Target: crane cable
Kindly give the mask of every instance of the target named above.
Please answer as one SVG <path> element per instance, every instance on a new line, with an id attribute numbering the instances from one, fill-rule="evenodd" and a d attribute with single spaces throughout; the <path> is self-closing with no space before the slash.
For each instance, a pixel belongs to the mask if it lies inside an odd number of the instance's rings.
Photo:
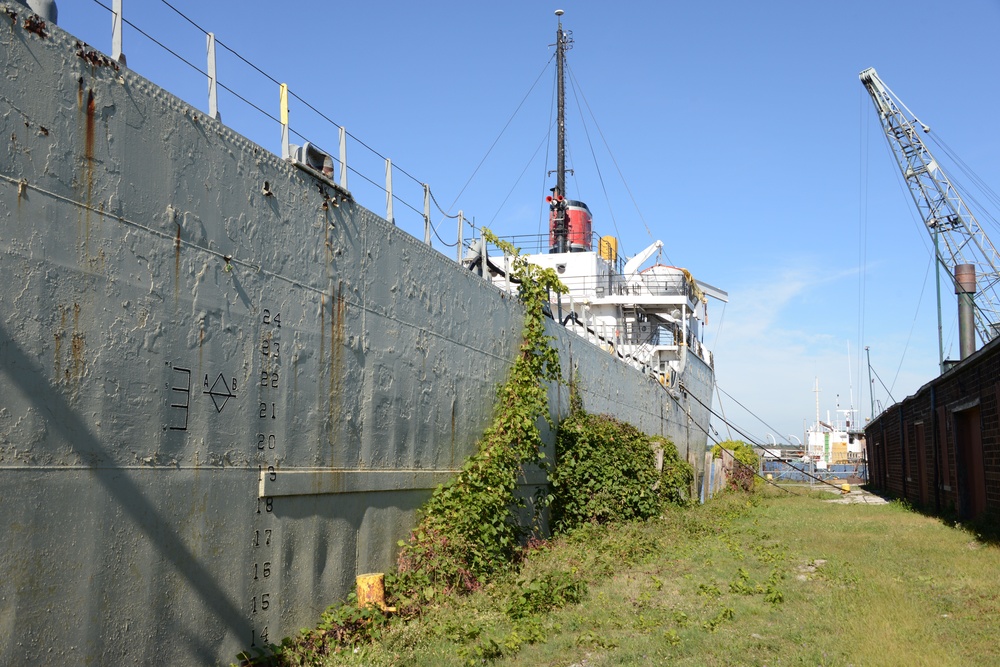
<path id="1" fill-rule="evenodd" d="M 693 393 L 689 391 L 681 383 L 680 387 L 687 392 L 687 395 L 695 400 L 713 416 L 722 420 L 730 426 L 753 446 L 757 447 L 776 458 L 781 458 L 778 454 L 763 444 L 754 441 L 754 439 L 734 424 L 728 422 L 720 415 L 712 410 L 711 406 L 707 405 L 703 402 Z M 838 486 L 811 473 L 801 468 L 799 468 L 789 463 L 788 465 L 794 470 L 820 483 L 830 486 L 839 490 Z M 766 425 L 766 423 L 755 414 L 733 398 L 741 407 Z M 728 396 L 732 398 L 729 394 L 723 391 Z"/>

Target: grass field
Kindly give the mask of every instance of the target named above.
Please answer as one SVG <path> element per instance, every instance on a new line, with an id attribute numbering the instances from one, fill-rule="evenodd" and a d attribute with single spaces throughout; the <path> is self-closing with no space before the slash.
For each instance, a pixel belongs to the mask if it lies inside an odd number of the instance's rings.
<path id="1" fill-rule="evenodd" d="M 703 506 L 672 510 L 657 521 L 623 526 L 586 528 L 533 552 L 517 578 L 493 584 L 475 595 L 445 600 L 413 622 L 392 624 L 377 643 L 361 645 L 307 664 L 402 665 L 541 665 L 591 667 L 607 665 L 816 665 L 891 666 L 1000 665 L 1000 549 L 965 530 L 922 515 L 896 503 L 877 505 L 829 503 L 830 495 L 793 495 L 772 490 L 755 496 L 725 495 Z"/>

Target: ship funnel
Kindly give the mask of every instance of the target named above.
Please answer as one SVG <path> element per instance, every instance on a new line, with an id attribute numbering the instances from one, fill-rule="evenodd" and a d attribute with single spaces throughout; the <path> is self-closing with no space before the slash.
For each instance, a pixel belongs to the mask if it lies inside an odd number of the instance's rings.
<path id="1" fill-rule="evenodd" d="M 53 24 L 57 24 L 58 11 L 55 0 L 15 0 L 19 3 L 26 6 L 32 11 L 43 19 Z"/>
<path id="2" fill-rule="evenodd" d="M 963 360 L 975 352 L 976 347 L 974 319 L 974 305 L 973 296 L 976 290 L 976 270 L 974 264 L 961 264 L 955 266 L 955 290 L 958 297 L 959 323 L 960 356 Z"/>

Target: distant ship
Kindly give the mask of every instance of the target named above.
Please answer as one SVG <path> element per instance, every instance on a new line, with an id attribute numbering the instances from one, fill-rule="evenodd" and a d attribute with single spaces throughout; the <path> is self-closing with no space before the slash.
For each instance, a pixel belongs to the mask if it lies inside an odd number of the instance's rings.
<path id="1" fill-rule="evenodd" d="M 858 464 L 864 462 L 865 452 L 865 442 L 864 431 L 858 427 L 850 415 L 845 415 L 840 419 L 823 421 L 817 420 L 805 433 L 805 455 L 815 462 L 818 469 L 824 469 L 831 465 L 850 464 Z"/>
<path id="2" fill-rule="evenodd" d="M 818 470 L 823 470 L 832 465 L 855 465 L 864 463 L 865 455 L 865 435 L 863 425 L 858 423 L 858 412 L 852 406 L 847 409 L 837 409 L 835 418 L 831 418 L 829 410 L 825 421 L 821 420 L 818 398 L 819 392 L 819 382 L 817 378 L 816 385 L 817 402 L 815 421 L 804 433 L 804 455 L 807 460 L 812 461 Z"/>

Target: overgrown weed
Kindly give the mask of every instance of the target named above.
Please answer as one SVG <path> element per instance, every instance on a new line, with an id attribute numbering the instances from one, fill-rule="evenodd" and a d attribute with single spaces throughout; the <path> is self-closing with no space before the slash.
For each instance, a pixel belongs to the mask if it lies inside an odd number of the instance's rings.
<path id="1" fill-rule="evenodd" d="M 709 664 L 932 664 L 949 665 L 988 664 L 992 661 L 1000 585 L 991 574 L 1000 568 L 1000 550 L 977 542 L 973 536 L 899 507 L 832 504 L 801 496 L 783 495 L 749 501 L 738 494 L 725 494 L 704 505 L 682 509 L 669 507 L 655 519 L 615 525 L 591 525 L 551 540 L 525 557 L 520 573 L 468 595 L 438 600 L 415 623 L 387 626 L 378 642 L 323 656 L 326 665 L 495 665 L 586 664 L 593 666 L 640 664 L 702 665 Z M 580 583 L 585 582 L 586 596 L 573 603 Z"/>

